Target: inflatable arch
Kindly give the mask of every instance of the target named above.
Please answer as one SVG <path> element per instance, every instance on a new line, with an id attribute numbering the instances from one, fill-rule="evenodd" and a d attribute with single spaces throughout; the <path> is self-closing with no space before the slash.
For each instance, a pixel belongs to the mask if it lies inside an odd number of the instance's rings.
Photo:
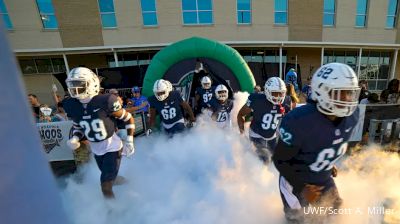
<path id="1" fill-rule="evenodd" d="M 230 69 L 237 79 L 240 85 L 240 89 L 243 91 L 252 92 L 255 85 L 255 81 L 252 73 L 247 64 L 236 50 L 226 45 L 213 40 L 199 37 L 192 37 L 175 43 L 159 51 L 153 58 L 150 65 L 147 69 L 143 83 L 143 88 L 142 93 L 146 96 L 154 95 L 152 89 L 155 81 L 164 77 L 164 75 L 171 66 L 183 60 L 191 58 L 208 58 L 213 59 L 222 63 Z"/>

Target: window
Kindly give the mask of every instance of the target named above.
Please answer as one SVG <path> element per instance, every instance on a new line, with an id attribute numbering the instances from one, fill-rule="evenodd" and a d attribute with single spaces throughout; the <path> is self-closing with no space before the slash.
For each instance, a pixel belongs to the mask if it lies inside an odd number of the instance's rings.
<path id="1" fill-rule="evenodd" d="M 3 21 L 7 29 L 9 30 L 13 29 L 13 26 L 11 21 L 6 7 L 3 0 L 0 0 L 0 14 L 3 19 Z"/>
<path id="2" fill-rule="evenodd" d="M 100 12 L 101 19 L 103 28 L 116 28 L 117 26 L 117 22 L 116 20 L 114 7 L 113 0 L 98 0 Z"/>
<path id="3" fill-rule="evenodd" d="M 40 16 L 42 23 L 44 29 L 57 29 L 58 27 L 58 25 L 56 17 L 54 12 L 54 8 L 51 0 L 36 0 Z"/>
<path id="4" fill-rule="evenodd" d="M 156 52 L 142 52 L 140 53 L 118 53 L 118 59 L 119 67 L 132 66 L 149 65 Z M 108 60 L 109 67 L 116 67 L 116 65 L 114 55 L 108 55 L 107 58 L 107 62 Z"/>
<path id="5" fill-rule="evenodd" d="M 324 53 L 324 58 L 323 63 L 325 64 L 334 62 L 338 62 L 346 64 L 350 66 L 356 72 L 357 72 L 358 56 L 358 51 L 342 51 L 338 50 L 334 51 L 326 50 Z"/>
<path id="6" fill-rule="evenodd" d="M 388 0 L 388 10 L 386 24 L 386 28 L 394 28 L 396 24 L 396 20 L 398 8 L 398 0 Z"/>
<path id="7" fill-rule="evenodd" d="M 365 27 L 366 25 L 367 14 L 368 0 L 357 0 L 357 9 L 355 21 L 355 26 L 358 27 Z"/>
<path id="8" fill-rule="evenodd" d="M 143 21 L 143 25 L 146 26 L 156 26 L 158 25 L 157 16 L 156 5 L 155 0 L 141 0 L 142 15 Z"/>
<path id="9" fill-rule="evenodd" d="M 274 17 L 275 24 L 284 25 L 288 24 L 287 23 L 287 0 L 275 0 L 274 7 L 275 8 Z"/>
<path id="10" fill-rule="evenodd" d="M 368 86 L 369 90 L 373 91 L 377 91 L 384 90 L 387 85 L 389 77 L 391 58 L 390 52 L 384 52 L 363 50 L 361 57 L 360 67 L 359 80 L 365 80 L 368 82 Z M 359 57 L 359 52 L 355 51 L 347 50 L 348 51 L 340 50 L 326 50 L 324 53 L 324 64 L 335 62 L 339 62 L 344 63 L 350 66 L 357 73 L 358 69 L 357 69 Z"/>
<path id="11" fill-rule="evenodd" d="M 335 0 L 324 0 L 324 4 L 323 19 L 323 25 L 326 26 L 334 26 L 335 24 Z"/>
<path id="12" fill-rule="evenodd" d="M 182 0 L 183 20 L 183 24 L 186 25 L 207 24 L 213 24 L 212 0 Z"/>
<path id="13" fill-rule="evenodd" d="M 391 56 L 389 52 L 367 51 L 363 51 L 361 59 L 360 71 L 359 80 L 367 80 L 369 90 L 373 91 L 382 90 L 386 89 L 389 77 L 390 65 L 391 60 Z"/>
<path id="14" fill-rule="evenodd" d="M 64 60 L 63 58 L 38 58 L 34 59 L 20 59 L 19 62 L 20 67 L 23 74 L 27 74 L 46 73 L 58 73 L 65 72 L 66 70 Z"/>
<path id="15" fill-rule="evenodd" d="M 251 0 L 237 0 L 237 23 L 240 24 L 251 24 Z"/>

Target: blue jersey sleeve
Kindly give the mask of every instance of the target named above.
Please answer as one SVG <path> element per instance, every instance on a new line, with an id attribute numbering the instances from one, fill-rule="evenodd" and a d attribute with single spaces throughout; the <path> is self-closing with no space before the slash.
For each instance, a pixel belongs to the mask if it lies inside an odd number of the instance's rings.
<path id="1" fill-rule="evenodd" d="M 122 106 L 117 96 L 110 94 L 109 95 L 107 98 L 107 112 L 111 114 L 112 113 L 118 111 L 122 109 Z"/>
<path id="2" fill-rule="evenodd" d="M 278 132 L 279 141 L 281 141 L 288 146 L 293 147 L 300 147 L 301 143 L 301 138 L 300 133 L 298 129 L 298 124 L 292 116 L 287 115 L 282 118 L 282 119 Z"/>
<path id="3" fill-rule="evenodd" d="M 255 94 L 250 94 L 246 102 L 246 106 L 252 109 L 253 110 L 254 108 Z"/>

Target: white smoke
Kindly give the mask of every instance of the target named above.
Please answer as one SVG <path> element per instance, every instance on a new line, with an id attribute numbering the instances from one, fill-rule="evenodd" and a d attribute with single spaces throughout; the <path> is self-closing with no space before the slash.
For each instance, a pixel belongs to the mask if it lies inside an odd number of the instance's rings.
<path id="1" fill-rule="evenodd" d="M 201 121 L 198 126 L 185 133 L 177 135 L 169 139 L 159 134 L 138 138 L 135 142 L 136 152 L 132 159 L 123 159 L 119 174 L 130 181 L 123 185 L 113 187 L 117 199 L 108 201 L 103 199 L 99 182 L 100 173 L 97 168 L 94 160 L 80 171 L 84 176 L 79 182 L 75 176 L 67 179 L 67 185 L 62 190 L 63 200 L 73 223 L 94 223 L 98 224 L 113 223 L 171 223 L 175 224 L 188 223 L 193 224 L 216 223 L 220 224 L 251 223 L 284 223 L 283 209 L 278 186 L 278 174 L 273 165 L 264 166 L 256 157 L 246 136 L 240 135 L 236 126 L 231 130 L 221 130 L 209 123 Z M 397 204 L 400 200 L 398 188 L 400 184 L 400 162 L 398 156 L 379 152 L 375 150 L 368 150 L 363 153 L 346 159 L 341 165 L 336 182 L 344 202 L 344 207 L 365 208 L 390 203 L 400 214 L 400 209 Z M 365 214 L 359 215 L 340 216 L 335 223 L 379 223 L 382 215 L 371 216 Z M 247 98 L 247 94 L 238 94 L 236 98 L 232 120 L 236 121 L 236 114 Z"/>

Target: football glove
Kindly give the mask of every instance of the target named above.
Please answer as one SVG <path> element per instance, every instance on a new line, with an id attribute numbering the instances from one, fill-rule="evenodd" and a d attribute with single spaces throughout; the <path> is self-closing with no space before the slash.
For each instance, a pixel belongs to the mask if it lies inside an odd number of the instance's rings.
<path id="1" fill-rule="evenodd" d="M 152 128 L 151 130 L 150 128 L 146 130 L 146 136 L 147 136 L 151 135 L 153 131 L 152 132 Z"/>
<path id="2" fill-rule="evenodd" d="M 133 155 L 135 151 L 133 140 L 133 136 L 128 136 L 124 142 L 123 145 L 122 155 L 127 156 L 125 157 L 129 157 Z"/>
<path id="3" fill-rule="evenodd" d="M 322 186 L 313 185 L 309 184 L 306 184 L 301 193 L 304 198 L 308 202 L 312 204 L 313 203 L 319 200 L 319 199 L 321 195 L 321 191 L 322 191 L 324 187 Z"/>
<path id="4" fill-rule="evenodd" d="M 336 167 L 337 166 L 333 166 L 332 171 L 332 177 L 337 177 L 338 171 Z"/>
<path id="5" fill-rule="evenodd" d="M 196 124 L 196 122 L 190 122 L 188 123 L 187 124 L 188 129 L 189 128 L 193 128 Z"/>
<path id="6" fill-rule="evenodd" d="M 79 138 L 77 136 L 73 136 L 72 138 L 68 140 L 66 144 L 67 144 L 67 145 L 70 149 L 75 150 L 79 148 L 80 146 Z"/>

